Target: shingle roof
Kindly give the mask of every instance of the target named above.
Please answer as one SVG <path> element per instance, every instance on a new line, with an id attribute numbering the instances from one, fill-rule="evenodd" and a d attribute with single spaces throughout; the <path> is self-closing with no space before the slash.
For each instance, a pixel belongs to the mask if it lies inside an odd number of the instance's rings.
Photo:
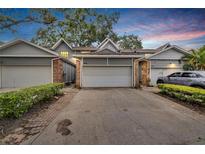
<path id="1" fill-rule="evenodd" d="M 142 53 L 143 54 L 147 54 L 145 53 L 150 54 L 152 54 L 158 52 L 158 50 L 154 49 L 124 49 L 126 50 L 121 50 L 121 52 L 123 52 L 132 53 L 132 52 L 140 54 Z"/>
<path id="2" fill-rule="evenodd" d="M 76 51 L 96 51 L 98 49 L 94 47 L 74 47 L 73 50 Z"/>
<path id="3" fill-rule="evenodd" d="M 131 52 L 92 52 L 88 53 L 84 53 L 81 55 L 139 55 L 139 53 Z"/>

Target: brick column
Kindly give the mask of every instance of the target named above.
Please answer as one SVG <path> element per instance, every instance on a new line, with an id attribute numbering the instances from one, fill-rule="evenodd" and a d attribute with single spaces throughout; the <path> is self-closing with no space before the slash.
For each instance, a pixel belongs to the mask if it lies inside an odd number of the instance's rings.
<path id="1" fill-rule="evenodd" d="M 150 62 L 146 60 L 141 62 L 140 61 L 142 68 L 142 85 L 145 86 L 149 86 L 150 78 Z"/>
<path id="2" fill-rule="evenodd" d="M 63 63 L 61 59 L 59 58 L 55 58 L 57 59 L 53 59 L 53 82 L 56 83 L 60 83 L 58 82 L 62 83 L 63 81 Z"/>
<path id="3" fill-rule="evenodd" d="M 134 87 L 136 88 L 140 88 L 139 79 L 139 63 L 138 59 L 135 59 L 134 62 Z"/>
<path id="4" fill-rule="evenodd" d="M 81 73 L 80 75 L 81 72 L 80 71 L 81 64 L 80 60 L 76 60 L 76 88 L 80 88 L 81 87 L 80 82 L 81 78 L 80 77 Z"/>

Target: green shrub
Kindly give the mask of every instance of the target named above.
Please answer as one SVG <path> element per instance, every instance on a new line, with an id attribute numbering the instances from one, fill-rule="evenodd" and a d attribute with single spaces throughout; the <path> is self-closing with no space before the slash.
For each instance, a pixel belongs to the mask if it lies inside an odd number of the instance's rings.
<path id="1" fill-rule="evenodd" d="M 0 118 L 7 117 L 13 117 L 17 118 L 21 116 L 22 116 L 23 113 L 27 112 L 29 108 L 30 108 L 35 104 L 48 100 L 52 98 L 56 95 L 60 94 L 61 91 L 59 91 L 63 88 L 64 84 L 62 83 L 51 83 L 53 84 L 49 84 L 31 87 L 22 89 L 15 91 L 3 93 L 0 93 Z"/>
<path id="2" fill-rule="evenodd" d="M 197 88 L 186 86 L 179 85 L 167 84 L 162 84 L 158 85 L 158 86 L 160 90 L 160 93 L 165 94 L 178 99 L 182 101 L 193 103 L 196 103 L 201 105 L 205 105 L 205 90 L 203 89 Z"/>

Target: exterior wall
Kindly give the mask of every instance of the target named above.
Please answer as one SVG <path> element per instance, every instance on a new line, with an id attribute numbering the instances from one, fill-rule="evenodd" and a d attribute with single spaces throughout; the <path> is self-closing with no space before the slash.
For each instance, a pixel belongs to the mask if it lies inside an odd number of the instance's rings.
<path id="1" fill-rule="evenodd" d="M 80 78 L 81 74 L 81 62 L 82 61 L 78 60 L 76 62 L 76 88 L 80 88 L 81 86 L 81 76 Z"/>
<path id="2" fill-rule="evenodd" d="M 166 60 L 168 59 L 162 60 L 153 59 L 149 61 L 151 61 L 151 68 L 159 68 L 157 69 L 164 68 L 183 68 L 184 62 L 185 61 L 180 60 L 182 59 L 176 60 L 171 60 L 173 59 Z"/>
<path id="3" fill-rule="evenodd" d="M 23 42 L 20 43 L 4 49 L 1 49 L 0 55 L 50 55 L 52 54 L 42 51 L 42 50 L 35 47 L 27 44 Z"/>
<path id="4" fill-rule="evenodd" d="M 170 49 L 168 50 L 163 52 L 152 57 L 150 58 L 153 59 L 168 59 L 166 60 L 173 59 L 181 59 L 184 55 L 184 54 L 180 52 L 175 49 Z"/>
<path id="5" fill-rule="evenodd" d="M 51 64 L 51 59 L 53 58 L 27 58 L 29 57 L 25 58 L 15 58 L 12 57 L 8 58 L 0 58 L 0 63 L 3 65 L 24 65 L 26 66 L 30 65 L 34 66 L 32 65 L 39 66 L 50 66 Z"/>
<path id="6" fill-rule="evenodd" d="M 63 74 L 63 61 L 58 58 L 54 59 L 53 60 L 53 81 L 54 83 L 57 82 L 55 83 L 62 82 L 64 81 Z"/>

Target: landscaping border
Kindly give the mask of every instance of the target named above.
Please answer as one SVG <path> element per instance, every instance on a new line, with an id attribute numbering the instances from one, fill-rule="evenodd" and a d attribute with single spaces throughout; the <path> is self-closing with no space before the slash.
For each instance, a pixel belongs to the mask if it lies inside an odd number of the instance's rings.
<path id="1" fill-rule="evenodd" d="M 64 85 L 63 83 L 51 83 L 49 84 L 48 84 L 37 86 L 26 88 L 15 91 L 0 93 L 0 118 L 12 117 L 13 118 L 18 118 L 20 117 L 26 112 L 35 104 L 40 103 L 47 100 L 51 99 L 55 96 L 60 94 L 61 93 L 61 89 L 65 86 Z"/>
<path id="2" fill-rule="evenodd" d="M 197 88 L 186 86 L 179 85 L 167 84 L 162 84 L 158 85 L 158 87 L 160 89 L 160 93 L 163 94 L 170 96 L 170 97 L 178 99 L 178 100 L 190 103 L 199 104 L 197 105 L 205 106 L 205 90 L 203 89 Z"/>

